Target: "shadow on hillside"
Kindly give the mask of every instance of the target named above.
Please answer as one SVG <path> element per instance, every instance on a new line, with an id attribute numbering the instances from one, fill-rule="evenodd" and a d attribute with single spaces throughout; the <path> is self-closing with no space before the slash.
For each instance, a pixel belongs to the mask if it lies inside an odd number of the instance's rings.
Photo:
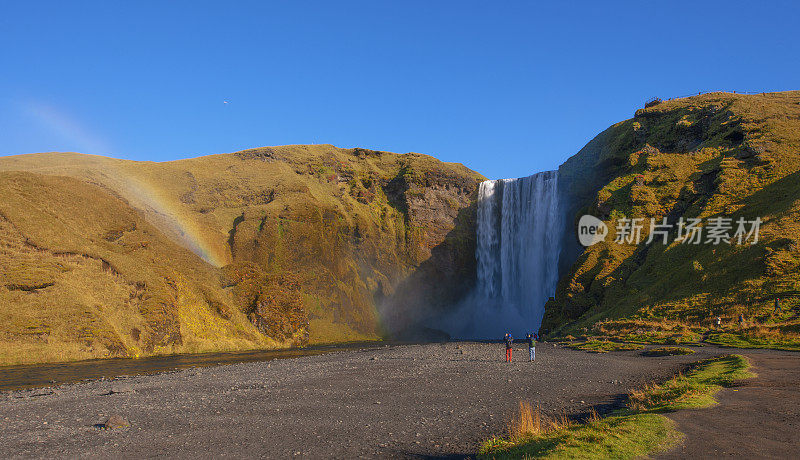
<path id="1" fill-rule="evenodd" d="M 777 217 L 784 217 L 792 210 L 793 206 L 800 198 L 800 171 L 796 171 L 770 184 L 741 200 L 739 203 L 748 208 L 748 218 L 754 218 L 757 216 L 762 218 L 766 215 L 774 215 Z"/>
<path id="2" fill-rule="evenodd" d="M 445 340 L 449 338 L 444 332 L 433 329 L 428 326 L 433 320 L 449 312 L 448 308 L 455 305 L 475 287 L 477 263 L 475 257 L 476 245 L 477 189 L 471 197 L 471 205 L 460 209 L 455 219 L 456 225 L 447 234 L 442 242 L 431 249 L 431 256 L 421 263 L 413 273 L 398 283 L 392 294 L 385 297 L 376 293 L 375 301 L 382 326 L 387 333 L 394 338 L 405 340 L 424 341 Z"/>

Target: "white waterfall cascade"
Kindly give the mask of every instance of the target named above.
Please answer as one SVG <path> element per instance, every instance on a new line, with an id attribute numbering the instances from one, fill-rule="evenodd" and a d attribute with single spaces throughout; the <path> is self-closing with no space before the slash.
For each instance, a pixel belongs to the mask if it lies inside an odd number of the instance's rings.
<path id="1" fill-rule="evenodd" d="M 564 223 L 559 208 L 557 171 L 549 171 L 522 178 L 487 181 L 480 184 L 477 215 L 477 291 L 467 299 L 456 316 L 449 319 L 450 325 L 443 327 L 455 337 L 470 338 L 500 338 L 504 332 L 510 332 L 520 339 L 525 333 L 538 331 L 544 314 L 544 304 L 554 295 L 558 278 L 558 263 Z"/>

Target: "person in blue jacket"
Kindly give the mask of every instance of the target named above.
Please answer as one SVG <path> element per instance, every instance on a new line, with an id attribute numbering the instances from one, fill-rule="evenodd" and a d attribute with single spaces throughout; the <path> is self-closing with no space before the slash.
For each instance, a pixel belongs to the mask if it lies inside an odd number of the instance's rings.
<path id="1" fill-rule="evenodd" d="M 528 343 L 530 360 L 531 362 L 535 361 L 535 346 L 538 339 L 538 335 L 534 333 L 528 333 L 526 337 Z"/>

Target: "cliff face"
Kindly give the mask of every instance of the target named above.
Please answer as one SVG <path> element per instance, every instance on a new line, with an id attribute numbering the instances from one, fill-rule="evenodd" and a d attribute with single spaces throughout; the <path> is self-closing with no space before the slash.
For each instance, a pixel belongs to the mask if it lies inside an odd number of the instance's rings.
<path id="1" fill-rule="evenodd" d="M 0 158 L 0 240 L 3 244 L 0 275 L 1 363 L 30 362 L 175 352 L 243 349 L 374 338 L 415 327 L 439 308 L 465 293 L 474 281 L 474 203 L 481 176 L 458 164 L 446 164 L 424 155 L 391 153 L 319 145 L 264 148 L 166 163 L 134 162 L 76 154 L 39 154 Z"/>
<path id="2" fill-rule="evenodd" d="M 560 333 L 666 337 L 675 336 L 692 339 L 696 326 L 707 326 L 716 315 L 731 323 L 740 313 L 751 319 L 772 310 L 774 297 L 792 297 L 800 288 L 800 223 L 800 91 L 750 96 L 716 93 L 665 102 L 636 112 L 635 117 L 606 129 L 559 169 L 572 227 L 565 238 L 562 272 L 555 299 L 548 303 L 542 330 Z M 759 244 L 680 244 L 674 229 L 665 245 L 658 240 L 647 244 L 651 218 L 676 226 L 680 219 L 699 218 L 704 220 L 720 217 L 762 219 Z M 577 219 L 584 214 L 592 214 L 607 223 L 611 234 L 604 241 L 584 249 L 577 243 Z M 620 218 L 644 218 L 641 244 L 615 244 L 616 226 Z"/>
<path id="3" fill-rule="evenodd" d="M 265 206 L 245 208 L 235 220 L 229 237 L 233 263 L 224 269 L 237 288 L 238 297 L 246 302 L 239 307 L 257 313 L 271 305 L 258 290 L 274 284 L 267 274 L 290 274 L 306 297 L 310 321 L 327 329 L 338 328 L 343 333 L 371 336 L 383 333 L 394 333 L 413 326 L 468 288 L 474 279 L 474 221 L 476 190 L 482 177 L 459 165 L 447 165 L 421 154 L 398 155 L 365 150 L 312 149 L 300 157 L 284 149 L 272 148 L 248 151 L 237 154 L 246 161 L 278 162 L 292 169 L 298 177 L 291 190 L 282 190 L 280 181 L 265 192 L 272 198 Z M 256 283 L 244 282 L 243 272 L 258 279 Z"/>

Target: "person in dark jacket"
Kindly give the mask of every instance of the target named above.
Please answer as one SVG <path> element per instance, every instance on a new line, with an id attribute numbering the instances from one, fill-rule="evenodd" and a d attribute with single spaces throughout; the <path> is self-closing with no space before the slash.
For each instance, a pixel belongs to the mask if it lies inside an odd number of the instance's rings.
<path id="1" fill-rule="evenodd" d="M 531 362 L 535 361 L 535 346 L 538 339 L 537 335 L 533 333 L 528 333 L 526 337 L 528 343 L 529 351 L 529 357 Z"/>
<path id="2" fill-rule="evenodd" d="M 776 297 L 775 299 L 774 308 L 773 314 L 778 314 L 782 313 L 781 305 L 780 303 L 780 299 Z"/>
<path id="3" fill-rule="evenodd" d="M 513 341 L 513 337 L 510 333 L 506 333 L 504 338 L 506 349 L 506 362 L 512 362 L 512 353 Z"/>

